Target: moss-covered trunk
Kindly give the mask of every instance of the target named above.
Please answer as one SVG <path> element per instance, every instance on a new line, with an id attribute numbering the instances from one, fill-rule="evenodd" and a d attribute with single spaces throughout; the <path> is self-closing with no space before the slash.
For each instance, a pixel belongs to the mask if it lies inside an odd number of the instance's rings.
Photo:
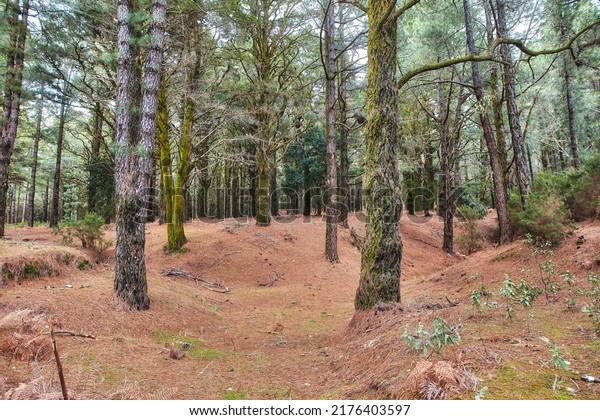
<path id="1" fill-rule="evenodd" d="M 495 199 L 494 205 L 497 211 L 499 230 L 499 241 L 502 245 L 510 240 L 510 229 L 508 217 L 507 202 L 507 194 L 504 179 L 504 175 L 491 124 L 486 108 L 483 88 L 483 84 L 478 62 L 471 62 L 472 74 L 475 93 L 478 102 L 482 108 L 482 112 L 478 113 L 482 124 L 483 132 L 490 160 L 494 187 Z M 476 54 L 476 49 L 472 25 L 471 16 L 470 5 L 468 0 L 463 0 L 463 6 L 465 14 L 466 32 L 468 50 L 472 54 Z"/>
<path id="2" fill-rule="evenodd" d="M 389 17 L 389 12 L 396 0 L 370 0 L 368 7 L 369 26 L 368 49 L 368 66 L 367 117 L 365 163 L 365 207 L 367 220 L 365 244 L 362 252 L 360 281 L 355 300 L 355 308 L 367 310 L 379 302 L 400 302 L 400 284 L 402 243 L 399 232 L 399 221 L 402 209 L 397 154 L 398 131 L 396 70 L 397 66 L 397 21 Z"/>
<path id="3" fill-rule="evenodd" d="M 172 162 L 171 151 L 169 139 L 169 120 L 166 93 L 166 89 L 163 83 L 159 92 L 159 105 L 157 122 L 158 130 L 158 134 L 157 139 L 160 152 L 160 165 L 162 193 L 165 210 L 165 222 L 167 229 L 167 246 L 170 251 L 179 249 L 174 241 L 175 238 L 173 222 L 173 185 Z"/>
<path id="4" fill-rule="evenodd" d="M 256 216 L 256 223 L 260 226 L 269 226 L 271 222 L 271 163 L 272 157 L 267 155 L 259 146 L 257 156 L 258 184 L 256 190 L 257 203 Z"/>

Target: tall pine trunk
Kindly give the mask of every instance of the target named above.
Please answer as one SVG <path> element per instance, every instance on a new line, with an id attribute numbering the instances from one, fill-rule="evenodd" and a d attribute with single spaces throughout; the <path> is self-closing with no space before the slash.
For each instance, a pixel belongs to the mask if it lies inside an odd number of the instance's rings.
<path id="1" fill-rule="evenodd" d="M 116 295 L 133 308 L 139 310 L 149 309 L 150 303 L 147 285 L 145 259 L 145 199 L 150 183 L 150 177 L 154 175 L 151 170 L 155 144 L 158 101 L 166 16 L 166 0 L 153 0 L 146 57 L 143 66 L 143 76 L 136 72 L 135 65 L 137 51 L 134 28 L 131 16 L 135 12 L 132 0 L 118 0 L 117 7 L 118 33 L 117 85 L 116 109 L 117 121 L 117 144 L 115 181 L 116 185 L 116 226 L 115 278 L 114 287 Z M 141 115 L 135 115 L 138 108 Z"/>
<path id="2" fill-rule="evenodd" d="M 272 172 L 271 163 L 274 159 L 274 158 L 266 153 L 262 148 L 260 144 L 257 147 L 257 172 L 256 201 L 256 221 L 257 225 L 265 227 L 270 225 L 271 221 L 271 170 Z"/>
<path id="3" fill-rule="evenodd" d="M 569 67 L 568 58 L 563 56 L 564 80 L 564 84 L 566 100 L 568 121 L 570 145 L 572 157 L 572 166 L 575 168 L 579 168 L 581 164 L 578 142 L 577 135 L 576 120 L 574 106 L 573 90 L 571 76 L 571 72 Z"/>
<path id="4" fill-rule="evenodd" d="M 337 174 L 335 112 L 336 95 L 335 82 L 336 78 L 335 59 L 335 7 L 333 1 L 329 0 L 326 10 L 325 23 L 323 30 L 324 34 L 325 66 L 325 105 L 326 127 L 326 151 L 327 169 L 326 186 L 327 190 L 326 195 L 327 199 L 326 214 L 326 239 L 325 248 L 326 258 L 332 262 L 339 262 L 337 247 Z"/>
<path id="5" fill-rule="evenodd" d="M 9 184 L 9 169 L 18 127 L 21 101 L 21 92 L 23 78 L 25 45 L 27 33 L 27 25 L 29 13 L 29 0 L 24 0 L 20 9 L 18 0 L 7 0 L 5 10 L 8 26 L 8 45 L 6 59 L 6 67 L 4 79 L 4 89 L 3 106 L 0 125 L 0 238 L 4 237 L 5 220 L 7 209 L 7 195 Z"/>
<path id="6" fill-rule="evenodd" d="M 503 80 L 506 96 L 507 109 L 513 149 L 514 161 L 516 176 L 522 202 L 524 203 L 525 197 L 530 191 L 531 187 L 531 175 L 528 168 L 526 160 L 526 155 L 517 101 L 514 59 L 513 61 L 508 44 L 502 44 L 500 48 L 500 55 L 504 63 Z M 506 18 L 506 4 L 505 0 L 496 0 L 497 8 L 496 12 L 497 20 L 497 29 L 499 38 L 508 37 L 508 32 Z"/>
<path id="7" fill-rule="evenodd" d="M 31 185 L 28 199 L 27 214 L 27 221 L 29 226 L 33 227 L 35 219 L 35 204 L 36 182 L 37 173 L 38 155 L 39 144 L 41 136 L 41 126 L 43 115 L 43 87 L 39 100 L 37 112 L 36 131 L 34 139 L 34 144 L 32 154 Z"/>
<path id="8" fill-rule="evenodd" d="M 339 224 L 344 228 L 348 228 L 349 203 L 349 164 L 348 149 L 349 133 L 347 112 L 348 108 L 348 94 L 347 90 L 348 72 L 348 55 L 346 51 L 342 51 L 339 56 L 338 75 L 338 90 L 340 133 L 340 157 L 339 184 L 340 188 L 339 201 Z M 339 4 L 339 38 L 344 49 L 345 36 L 344 35 L 345 23 L 344 4 Z"/>
<path id="9" fill-rule="evenodd" d="M 497 213 L 499 228 L 499 241 L 501 244 L 506 243 L 510 240 L 510 229 L 508 217 L 507 200 L 507 195 L 504 180 L 504 175 L 499 156 L 490 120 L 488 114 L 484 96 L 482 76 L 479 71 L 479 64 L 476 62 L 472 62 L 472 76 L 476 98 L 481 107 L 479 115 L 483 129 L 483 133 L 489 156 L 491 165 L 494 190 L 495 205 Z M 468 49 L 470 54 L 476 54 L 476 49 L 473 32 L 472 25 L 470 5 L 468 0 L 463 0 L 463 4 L 465 16 L 467 43 Z"/>
<path id="10" fill-rule="evenodd" d="M 61 170 L 62 166 L 62 154 L 65 130 L 66 116 L 68 107 L 66 98 L 62 98 L 59 118 L 59 125 L 56 149 L 56 161 L 54 175 L 54 179 L 51 204 L 50 219 L 49 223 L 50 227 L 57 227 L 61 219 L 60 198 Z"/>
<path id="11" fill-rule="evenodd" d="M 402 207 L 397 153 L 398 133 L 398 115 L 397 104 L 398 88 L 396 79 L 397 59 L 397 20 L 390 17 L 389 11 L 393 10 L 396 0 L 371 0 L 368 4 L 369 31 L 368 40 L 368 82 L 366 102 L 367 117 L 364 186 L 365 184 L 366 236 L 361 258 L 361 274 L 355 300 L 356 309 L 368 309 L 380 302 L 400 302 L 400 287 L 402 244 L 399 231 L 399 223 Z"/>

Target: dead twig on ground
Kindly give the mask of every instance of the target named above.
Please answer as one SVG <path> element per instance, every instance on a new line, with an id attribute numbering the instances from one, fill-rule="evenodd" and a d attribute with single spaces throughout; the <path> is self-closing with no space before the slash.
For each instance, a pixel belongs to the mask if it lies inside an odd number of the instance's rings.
<path id="1" fill-rule="evenodd" d="M 161 274 L 165 276 L 184 277 L 195 281 L 197 285 L 211 291 L 219 293 L 229 293 L 230 289 L 225 286 L 220 282 L 216 281 L 210 281 L 202 279 L 200 276 L 196 276 L 191 273 L 184 271 L 179 268 L 175 267 L 168 267 L 161 270 Z"/>
<path id="2" fill-rule="evenodd" d="M 92 339 L 96 339 L 96 337 L 95 336 L 81 333 L 71 332 L 73 331 L 61 330 L 57 330 L 53 331 L 54 335 L 63 335 L 68 336 L 85 338 Z"/>

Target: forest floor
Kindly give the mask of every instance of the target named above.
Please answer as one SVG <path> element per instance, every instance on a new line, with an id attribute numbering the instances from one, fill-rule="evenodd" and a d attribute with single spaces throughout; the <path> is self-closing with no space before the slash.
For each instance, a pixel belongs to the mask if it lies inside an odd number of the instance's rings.
<path id="1" fill-rule="evenodd" d="M 580 310 L 592 297 L 585 295 L 592 287 L 587 277 L 600 275 L 600 222 L 583 222 L 552 255 L 538 254 L 522 240 L 496 248 L 489 240 L 484 249 L 469 256 L 450 256 L 441 251 L 443 225 L 439 219 L 402 220 L 402 305 L 381 305 L 372 311 L 354 314 L 353 300 L 360 273 L 360 253 L 352 244 L 349 230 L 339 229 L 339 265 L 326 262 L 324 255 L 325 224 L 321 220 L 283 219 L 266 229 L 230 220 L 223 222 L 197 221 L 186 225 L 187 253 L 164 255 L 165 227 L 154 223 L 147 226 L 147 265 L 151 310 L 137 313 L 124 308 L 113 296 L 113 249 L 107 250 L 101 260 L 78 247 L 64 247 L 48 228 L 8 228 L 7 239 L 0 241 L 0 266 L 22 266 L 20 282 L 0 277 L 0 398 L 60 398 L 60 389 L 47 333 L 48 318 L 60 329 L 91 335 L 96 339 L 61 335 L 57 339 L 68 388 L 74 399 L 236 399 L 457 398 L 474 399 L 477 393 L 491 399 L 600 399 L 600 385 L 581 382 L 580 374 L 600 375 L 600 341 L 591 319 Z M 404 342 L 403 332 L 414 332 L 421 321 L 427 331 L 439 316 L 461 334 L 461 342 L 424 357 Z M 523 277 L 530 285 L 554 285 L 561 289 L 541 295 L 528 309 L 514 302 L 515 319 L 508 319 L 505 302 L 498 292 L 506 272 L 518 284 Z M 188 278 L 163 276 L 163 269 L 175 267 L 208 281 L 220 282 L 231 291 L 225 294 L 215 292 Z M 497 301 L 500 308 L 486 307 L 481 314 L 471 305 L 471 291 L 483 285 L 496 294 L 489 301 Z M 491 214 L 480 225 L 491 236 L 495 222 Z M 545 283 L 539 267 L 552 259 Z M 350 222 L 360 234 L 365 228 L 353 215 Z M 554 366 L 553 361 L 570 361 L 569 371 Z M 32 260 L 48 262 L 41 271 Z M 114 240 L 114 228 L 107 231 L 107 237 Z"/>

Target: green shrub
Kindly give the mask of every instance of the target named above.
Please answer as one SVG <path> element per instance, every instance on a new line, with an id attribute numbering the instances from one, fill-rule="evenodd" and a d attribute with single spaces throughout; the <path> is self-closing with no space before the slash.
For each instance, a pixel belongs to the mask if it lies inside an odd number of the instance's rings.
<path id="1" fill-rule="evenodd" d="M 459 190 L 459 195 L 458 202 L 459 208 L 470 208 L 477 215 L 476 219 L 482 219 L 486 215 L 487 211 L 487 207 L 478 200 L 470 191 L 465 189 L 461 187 Z"/>
<path id="2" fill-rule="evenodd" d="M 587 160 L 580 169 L 572 168 L 562 173 L 541 172 L 537 175 L 533 183 L 531 192 L 526 198 L 525 209 L 523 209 L 519 194 L 513 191 L 510 196 L 509 203 L 509 217 L 514 233 L 522 235 L 529 233 L 538 241 L 549 241 L 555 244 L 561 241 L 564 236 L 564 224 L 570 220 L 578 221 L 600 217 L 600 155 Z"/>
<path id="3" fill-rule="evenodd" d="M 567 209 L 561 197 L 556 193 L 552 192 L 547 195 L 535 188 L 526 198 L 525 208 L 523 208 L 518 191 L 514 190 L 511 192 L 508 204 L 509 212 L 509 220 L 514 233 L 518 235 L 523 235 L 530 234 L 539 242 L 550 242 L 554 244 L 558 243 L 564 238 L 565 232 L 564 224 L 569 220 Z"/>
<path id="4" fill-rule="evenodd" d="M 466 205 L 461 205 L 457 210 L 457 216 L 461 219 L 465 221 L 463 231 L 457 238 L 457 244 L 460 249 L 468 255 L 472 254 L 472 253 L 481 249 L 484 241 L 484 235 L 477 225 L 477 221 L 480 217 L 480 213 L 475 209 Z"/>
<path id="5" fill-rule="evenodd" d="M 600 156 L 596 156 L 586 162 L 580 170 L 571 170 L 565 173 L 565 180 L 562 186 L 566 203 L 571 213 L 572 218 L 577 221 L 596 218 L 600 218 Z"/>
<path id="6" fill-rule="evenodd" d="M 55 230 L 54 234 L 59 234 L 63 236 L 63 243 L 70 245 L 73 243 L 73 237 L 78 238 L 81 242 L 83 248 L 89 249 L 101 253 L 113 244 L 104 239 L 104 220 L 100 215 L 93 213 L 88 213 L 82 220 L 73 222 L 64 222 Z"/>

